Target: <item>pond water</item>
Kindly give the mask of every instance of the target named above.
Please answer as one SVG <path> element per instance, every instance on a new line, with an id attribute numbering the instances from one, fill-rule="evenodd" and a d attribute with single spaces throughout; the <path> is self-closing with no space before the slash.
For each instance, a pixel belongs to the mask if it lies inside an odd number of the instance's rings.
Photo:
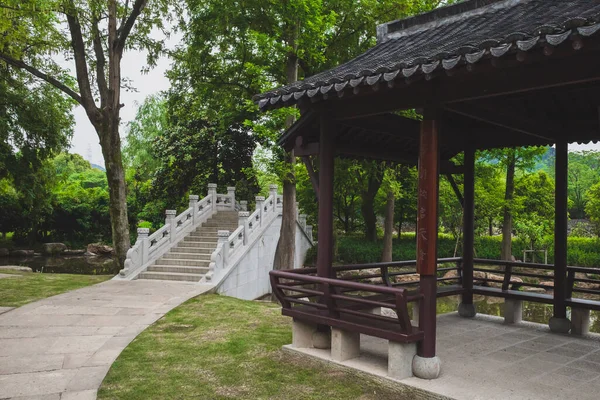
<path id="1" fill-rule="evenodd" d="M 528 302 L 523 302 L 523 320 L 543 324 L 547 324 L 553 313 L 553 309 L 552 305 Z M 479 296 L 475 296 L 474 301 L 478 313 L 489 315 L 502 317 L 503 313 L 504 299 L 500 298 Z M 453 296 L 451 297 L 439 298 L 437 301 L 437 310 L 438 314 L 442 314 L 456 311 L 460 302 L 460 296 Z M 591 311 L 590 316 L 590 332 L 600 333 L 600 312 L 595 311 Z M 568 316 L 570 319 L 570 309 L 567 309 Z"/>
<path id="2" fill-rule="evenodd" d="M 116 275 L 119 271 L 119 267 L 115 260 L 109 257 L 68 256 L 59 256 L 53 257 L 35 256 L 33 257 L 0 257 L 0 266 L 7 265 L 17 265 L 30 267 L 34 272 L 49 273 L 63 273 L 74 274 L 97 275 Z"/>

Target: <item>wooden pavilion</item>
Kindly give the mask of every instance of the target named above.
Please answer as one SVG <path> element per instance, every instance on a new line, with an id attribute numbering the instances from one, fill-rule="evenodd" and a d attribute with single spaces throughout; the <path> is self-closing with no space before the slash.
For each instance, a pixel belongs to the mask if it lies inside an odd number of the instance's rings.
<path id="1" fill-rule="evenodd" d="M 567 266 L 567 190 L 568 144 L 600 140 L 600 2 L 587 0 L 469 0 L 424 14 L 378 26 L 378 44 L 362 55 L 338 67 L 256 97 L 261 110 L 297 105 L 303 116 L 281 137 L 280 144 L 303 158 L 312 171 L 312 155 L 318 160 L 318 174 L 313 181 L 319 197 L 318 257 L 316 268 L 271 272 L 272 287 L 283 306 L 283 313 L 294 318 L 294 345 L 311 347 L 310 332 L 332 328 L 332 357 L 342 359 L 355 356 L 360 333 L 390 340 L 390 375 L 399 377 L 407 375 L 397 366 L 412 362 L 412 373 L 422 378 L 436 378 L 441 364 L 436 356 L 436 297 L 457 294 L 463 296 L 458 312 L 465 317 L 474 317 L 473 294 L 505 297 L 507 320 L 518 320 L 521 300 L 553 304 L 554 315 L 550 322 L 552 331 L 582 333 L 590 309 L 600 310 L 600 302 L 588 298 L 600 292 L 582 288 L 591 279 L 581 276 L 582 268 Z M 474 163 L 476 150 L 553 144 L 556 149 L 555 242 L 554 266 L 474 259 Z M 357 157 L 418 164 L 417 260 L 381 264 L 332 267 L 333 201 L 333 168 L 335 156 Z M 437 260 L 438 182 L 440 175 L 464 174 L 464 245 L 462 258 Z M 546 276 L 553 275 L 554 289 L 552 294 L 529 293 L 515 289 L 512 276 Z M 495 288 L 474 284 L 473 273 L 487 264 L 504 275 Z M 354 278 L 339 273 L 377 268 L 381 284 L 364 283 L 365 276 Z M 421 279 L 406 285 L 393 279 L 413 264 Z M 400 116 L 397 111 L 416 108 L 424 117 L 420 122 Z M 410 322 L 407 303 L 418 303 L 418 328 Z M 383 306 L 395 310 L 399 318 L 385 317 L 372 310 Z M 454 282 L 447 282 L 439 272 L 458 271 Z M 464 164 L 456 166 L 449 159 L 464 152 Z M 438 269 L 438 264 L 454 263 L 454 267 Z M 412 359 L 411 346 L 416 345 L 417 355 Z M 567 319 L 569 306 L 574 324 Z"/>

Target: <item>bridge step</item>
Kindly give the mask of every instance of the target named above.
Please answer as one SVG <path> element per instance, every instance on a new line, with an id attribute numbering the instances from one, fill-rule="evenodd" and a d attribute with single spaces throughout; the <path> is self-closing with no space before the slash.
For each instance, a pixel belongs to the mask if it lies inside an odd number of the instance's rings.
<path id="1" fill-rule="evenodd" d="M 202 275 L 206 274 L 210 269 L 207 267 L 191 267 L 164 265 L 155 265 L 148 267 L 148 272 L 153 272 L 174 273 L 195 274 Z"/>
<path id="2" fill-rule="evenodd" d="M 203 275 L 199 274 L 180 273 L 164 272 L 144 272 L 139 275 L 140 279 L 165 280 L 176 281 L 184 281 L 197 282 L 202 279 Z"/>
<path id="3" fill-rule="evenodd" d="M 189 235 L 184 238 L 184 242 L 202 242 L 207 243 L 209 242 L 216 243 L 218 238 L 215 234 L 214 236 L 210 235 L 194 236 Z"/>
<path id="4" fill-rule="evenodd" d="M 185 249 L 189 248 L 210 249 L 214 250 L 216 246 L 216 242 L 204 242 L 199 240 L 197 241 L 183 241 L 179 243 L 176 247 L 177 248 L 185 248 Z"/>
<path id="5" fill-rule="evenodd" d="M 157 262 L 158 264 L 163 265 L 185 266 L 208 267 L 211 261 L 207 260 L 194 260 L 184 259 L 168 258 L 168 254 L 166 257 L 161 257 Z"/>
<path id="6" fill-rule="evenodd" d="M 171 254 L 176 253 L 180 253 L 193 254 L 209 256 L 214 252 L 215 246 L 205 248 L 195 247 L 187 246 L 189 247 L 182 247 L 178 246 L 173 248 L 170 251 Z"/>
<path id="7" fill-rule="evenodd" d="M 198 253 L 190 253 L 182 251 L 178 249 L 171 249 L 164 257 L 172 259 L 176 259 L 197 260 L 206 261 L 210 260 L 211 253 L 204 254 Z"/>

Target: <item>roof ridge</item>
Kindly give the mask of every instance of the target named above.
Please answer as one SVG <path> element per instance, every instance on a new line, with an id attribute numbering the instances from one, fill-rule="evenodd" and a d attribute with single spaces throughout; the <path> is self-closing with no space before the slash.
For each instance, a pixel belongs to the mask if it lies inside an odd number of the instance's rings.
<path id="1" fill-rule="evenodd" d="M 469 0 L 457 3 L 435 9 L 425 13 L 385 23 L 377 26 L 377 44 L 381 43 L 423 30 L 429 29 L 434 25 L 441 25 L 468 18 L 495 10 L 530 2 L 531 0 Z"/>

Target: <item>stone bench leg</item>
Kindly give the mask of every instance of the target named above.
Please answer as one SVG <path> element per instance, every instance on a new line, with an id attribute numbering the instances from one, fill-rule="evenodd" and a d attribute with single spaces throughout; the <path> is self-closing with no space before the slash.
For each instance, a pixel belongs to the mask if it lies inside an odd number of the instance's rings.
<path id="1" fill-rule="evenodd" d="M 504 306 L 504 316 L 506 324 L 514 324 L 522 322 L 522 313 L 523 309 L 521 300 L 507 299 L 506 298 Z"/>
<path id="2" fill-rule="evenodd" d="M 571 333 L 577 335 L 585 335 L 589 333 L 590 321 L 590 309 L 572 308 L 571 313 Z"/>
<path id="3" fill-rule="evenodd" d="M 418 326 L 419 324 L 419 313 L 420 311 L 419 302 L 412 302 L 412 313 L 413 317 L 411 321 L 414 326 Z"/>
<path id="4" fill-rule="evenodd" d="M 292 346 L 295 348 L 313 348 L 313 335 L 317 330 L 317 324 L 307 323 L 293 318 L 292 331 Z"/>
<path id="5" fill-rule="evenodd" d="M 416 343 L 401 343 L 389 341 L 388 348 L 388 375 L 392 378 L 400 380 L 413 376 L 412 369 L 412 363 L 417 351 Z"/>
<path id="6" fill-rule="evenodd" d="M 357 332 L 351 332 L 336 328 L 332 328 L 331 333 L 331 356 L 334 361 L 342 362 L 360 356 L 360 334 Z"/>

